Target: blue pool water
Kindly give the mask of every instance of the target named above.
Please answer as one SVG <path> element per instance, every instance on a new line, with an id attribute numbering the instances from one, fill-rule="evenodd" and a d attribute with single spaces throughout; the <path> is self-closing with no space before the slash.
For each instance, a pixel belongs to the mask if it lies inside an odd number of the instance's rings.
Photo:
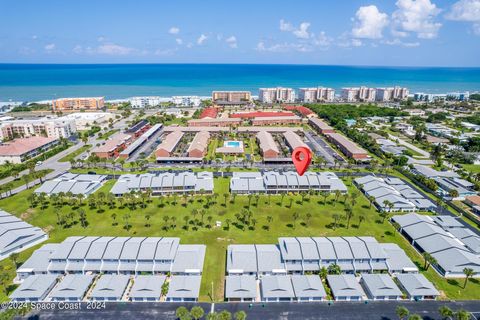
<path id="1" fill-rule="evenodd" d="M 241 146 L 240 142 L 238 141 L 227 141 L 226 144 L 227 148 L 228 147 L 236 148 Z"/>

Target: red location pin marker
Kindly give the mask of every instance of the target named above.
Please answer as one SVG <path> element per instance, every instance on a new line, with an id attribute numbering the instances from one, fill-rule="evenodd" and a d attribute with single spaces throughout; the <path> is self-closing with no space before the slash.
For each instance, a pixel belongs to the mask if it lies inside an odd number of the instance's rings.
<path id="1" fill-rule="evenodd" d="M 295 166 L 298 174 L 301 176 L 305 173 L 309 166 L 311 162 L 312 155 L 310 149 L 305 147 L 296 147 L 292 153 L 292 159 Z"/>

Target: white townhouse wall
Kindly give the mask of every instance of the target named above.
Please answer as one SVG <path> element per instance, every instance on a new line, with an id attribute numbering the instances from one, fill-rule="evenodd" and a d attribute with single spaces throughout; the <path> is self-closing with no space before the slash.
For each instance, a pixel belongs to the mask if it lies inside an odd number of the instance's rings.
<path id="1" fill-rule="evenodd" d="M 201 103 L 201 98 L 197 96 L 172 96 L 172 97 L 171 101 L 176 105 L 186 107 L 198 107 Z"/>

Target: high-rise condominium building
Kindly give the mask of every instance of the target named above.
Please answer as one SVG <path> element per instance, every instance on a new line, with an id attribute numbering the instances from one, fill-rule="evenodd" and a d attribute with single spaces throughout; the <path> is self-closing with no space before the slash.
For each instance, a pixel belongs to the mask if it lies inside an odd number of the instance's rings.
<path id="1" fill-rule="evenodd" d="M 277 88 L 259 88 L 259 101 L 266 103 L 291 103 L 295 102 L 295 91 L 291 88 L 275 87 Z"/>
<path id="2" fill-rule="evenodd" d="M 407 99 L 409 94 L 409 90 L 408 89 L 403 87 L 395 86 L 396 87 L 377 88 L 376 91 L 376 101 L 386 101 L 403 100 Z"/>
<path id="3" fill-rule="evenodd" d="M 374 88 L 370 88 L 363 86 L 362 87 L 348 88 L 342 88 L 342 99 L 348 102 L 352 102 L 361 101 L 368 102 L 375 101 L 376 95 L 376 89 Z"/>
<path id="4" fill-rule="evenodd" d="M 335 90 L 331 88 L 318 87 L 316 88 L 300 88 L 299 91 L 299 100 L 306 103 L 321 102 L 330 102 L 334 101 L 335 94 Z"/>

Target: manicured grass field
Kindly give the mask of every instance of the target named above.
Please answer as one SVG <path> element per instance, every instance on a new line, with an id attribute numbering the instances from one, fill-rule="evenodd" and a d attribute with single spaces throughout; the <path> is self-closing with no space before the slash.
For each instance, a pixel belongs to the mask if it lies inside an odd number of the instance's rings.
<path id="1" fill-rule="evenodd" d="M 480 165 L 476 164 L 464 164 L 462 165 L 464 169 L 474 174 L 479 173 L 480 173 Z"/>
<path id="2" fill-rule="evenodd" d="M 91 146 L 91 145 L 86 144 L 88 145 L 84 145 L 78 149 L 62 158 L 57 161 L 61 162 L 68 162 L 84 152 L 88 150 Z"/>
<path id="3" fill-rule="evenodd" d="M 86 211 L 88 226 L 83 228 L 77 217 L 71 227 L 63 228 L 57 224 L 56 209 L 65 215 L 71 212 L 78 212 L 78 208 L 66 205 L 55 208 L 50 204 L 42 210 L 39 206 L 32 208 L 27 200 L 31 190 L 0 201 L 0 208 L 12 213 L 49 232 L 51 242 L 59 242 L 72 235 L 120 236 L 166 236 L 181 237 L 181 244 L 206 244 L 207 246 L 200 296 L 200 301 L 210 301 L 211 289 L 213 283 L 215 301 L 223 300 L 223 292 L 227 245 L 231 244 L 266 243 L 277 244 L 279 236 L 373 236 L 380 242 L 397 242 L 419 266 L 423 268 L 423 259 L 401 235 L 395 232 L 388 220 L 383 223 L 375 209 L 370 207 L 366 198 L 360 194 L 353 209 L 354 214 L 347 230 L 345 218 L 341 219 L 337 228 L 333 228 L 334 214 L 344 217 L 344 195 L 335 202 L 333 194 L 329 196 L 324 204 L 323 196 L 310 196 L 302 202 L 301 195 L 266 196 L 254 197 L 241 196 L 231 197 L 228 191 L 229 178 L 217 178 L 215 182 L 215 192 L 217 196 L 209 200 L 214 203 L 208 205 L 206 196 L 171 197 L 153 198 L 141 209 L 141 205 L 120 207 L 118 201 L 115 207 L 110 207 L 106 204 L 91 209 L 85 200 L 81 208 Z M 445 298 L 456 299 L 480 299 L 480 283 L 476 280 L 470 280 L 466 289 L 462 289 L 463 279 L 446 281 L 431 268 L 423 273 L 432 280 Z M 252 213 L 250 226 L 242 226 L 235 216 L 248 211 Z M 13 279 L 14 269 L 11 260 L 5 259 L 0 265 L 9 270 L 9 276 Z M 109 181 L 98 191 L 106 193 L 113 185 L 114 181 Z M 19 261 L 23 261 L 34 251 L 30 249 L 20 255 Z M 130 230 L 124 229 L 126 213 L 129 217 Z M 346 182 L 350 193 L 355 189 L 348 178 Z M 214 227 L 217 220 L 223 223 L 221 227 Z M 201 210 L 194 217 L 192 213 L 194 209 Z M 359 216 L 364 216 L 365 220 L 359 224 Z M 298 213 L 299 217 L 294 221 L 294 213 Z M 227 219 L 231 221 L 228 229 Z M 268 223 L 269 215 L 273 220 Z M 227 195 L 226 201 L 223 194 Z M 114 212 L 116 217 L 112 218 Z"/>

